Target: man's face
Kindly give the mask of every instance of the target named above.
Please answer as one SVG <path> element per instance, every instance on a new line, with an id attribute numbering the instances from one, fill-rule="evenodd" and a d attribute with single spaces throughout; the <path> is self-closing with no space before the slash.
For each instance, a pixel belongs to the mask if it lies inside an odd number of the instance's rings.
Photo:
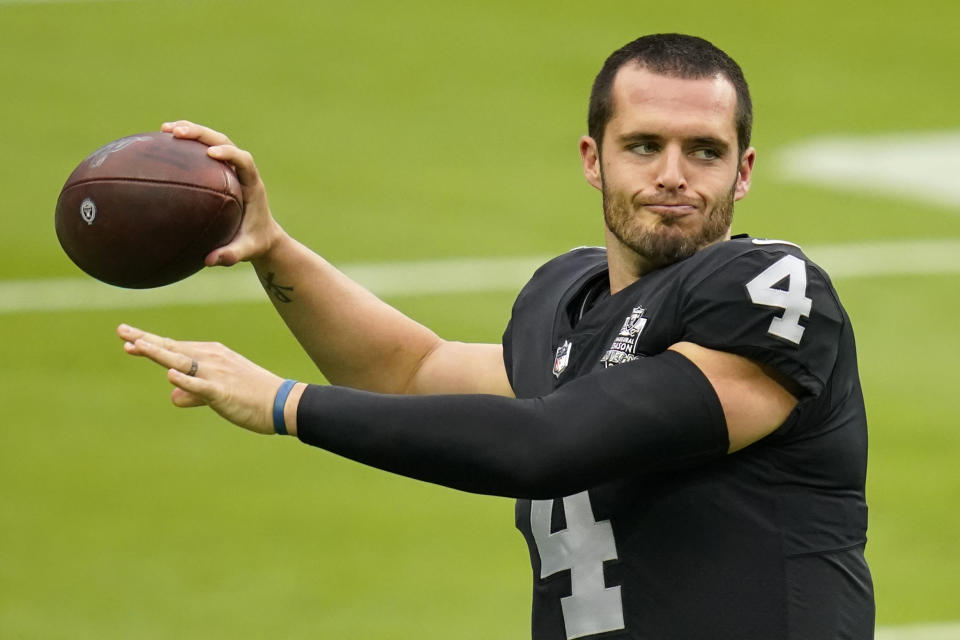
<path id="1" fill-rule="evenodd" d="M 731 82 L 720 76 L 701 79 L 684 79 L 655 74 L 636 64 L 627 64 L 617 72 L 612 89 L 613 114 L 605 130 L 601 149 L 592 138 L 584 137 L 580 143 L 585 175 L 590 183 L 602 191 L 609 250 L 626 250 L 642 272 L 684 259 L 705 246 L 729 236 L 734 201 L 746 196 L 755 155 L 752 147 L 739 157 L 735 124 L 736 94 Z"/>

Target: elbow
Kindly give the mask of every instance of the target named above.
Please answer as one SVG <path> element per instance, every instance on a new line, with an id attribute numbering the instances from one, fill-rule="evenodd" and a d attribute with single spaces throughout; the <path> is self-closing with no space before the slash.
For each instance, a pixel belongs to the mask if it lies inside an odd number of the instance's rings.
<path id="1" fill-rule="evenodd" d="M 555 412 L 541 412 L 525 419 L 523 430 L 513 433 L 513 438 L 503 438 L 502 443 L 511 442 L 509 446 L 502 446 L 496 458 L 501 476 L 509 480 L 509 497 L 528 499 L 551 499 L 569 496 L 606 481 L 610 478 L 611 465 L 605 464 L 608 460 L 605 456 L 586 453 L 590 446 L 590 440 L 584 437 L 588 430 L 579 425 L 564 422 Z M 543 399 L 536 399 L 532 406 L 543 408 Z"/>
<path id="2" fill-rule="evenodd" d="M 510 497 L 535 500 L 544 499 L 556 499 L 575 494 L 599 483 L 601 479 L 594 474 L 587 473 L 573 464 L 541 455 L 534 458 L 529 458 L 523 463 L 514 465 L 510 472 L 512 480 Z"/>

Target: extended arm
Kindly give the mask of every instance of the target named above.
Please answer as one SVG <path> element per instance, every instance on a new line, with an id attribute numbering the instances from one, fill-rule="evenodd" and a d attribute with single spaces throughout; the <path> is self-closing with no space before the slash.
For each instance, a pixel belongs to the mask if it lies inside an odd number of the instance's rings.
<path id="1" fill-rule="evenodd" d="M 724 455 L 729 447 L 722 409 L 708 380 L 688 359 L 672 351 L 637 364 L 625 365 L 578 378 L 545 397 L 530 399 L 510 399 L 487 395 L 389 396 L 327 386 L 307 386 L 297 404 L 298 437 L 304 442 L 381 469 L 467 491 L 512 497 L 545 498 L 560 497 L 624 476 L 701 463 Z"/>
<path id="2" fill-rule="evenodd" d="M 343 388 L 296 385 L 283 408 L 288 431 L 304 441 L 370 465 L 464 490 L 510 496 L 556 496 L 619 476 L 696 463 L 739 449 L 771 432 L 785 420 L 797 401 L 750 360 L 734 355 L 679 342 L 671 351 L 578 378 L 544 398 L 520 400 L 487 395 L 413 396 L 383 395 Z M 168 379 L 177 387 L 172 398 L 178 406 L 208 405 L 233 423 L 261 433 L 273 433 L 272 404 L 281 379 L 217 344 L 179 342 L 147 334 L 130 327 L 120 327 L 128 353 L 147 357 L 168 368 Z M 195 377 L 186 374 L 195 359 L 199 364 Z"/>

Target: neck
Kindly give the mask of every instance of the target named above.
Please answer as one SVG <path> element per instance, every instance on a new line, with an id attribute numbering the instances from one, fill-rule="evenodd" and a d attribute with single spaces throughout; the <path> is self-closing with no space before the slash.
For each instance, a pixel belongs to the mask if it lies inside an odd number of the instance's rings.
<path id="1" fill-rule="evenodd" d="M 605 230 L 608 268 L 611 294 L 615 294 L 628 286 L 650 271 L 654 268 L 650 261 L 623 244 L 610 230 Z"/>
<path id="2" fill-rule="evenodd" d="M 610 230 L 605 229 L 608 269 L 611 294 L 616 294 L 659 266 L 646 257 L 636 252 L 621 242 Z M 698 248 L 697 252 L 716 243 L 731 239 L 731 233 L 729 228 L 725 235 Z"/>

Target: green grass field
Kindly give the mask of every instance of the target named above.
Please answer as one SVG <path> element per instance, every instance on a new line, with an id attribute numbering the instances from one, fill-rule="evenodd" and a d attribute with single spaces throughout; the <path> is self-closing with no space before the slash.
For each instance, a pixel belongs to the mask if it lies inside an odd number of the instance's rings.
<path id="1" fill-rule="evenodd" d="M 277 217 L 295 236 L 338 263 L 556 254 L 577 245 L 602 243 L 599 197 L 581 178 L 577 152 L 591 79 L 610 50 L 643 33 L 680 30 L 710 38 L 742 63 L 754 93 L 759 157 L 752 195 L 738 206 L 735 231 L 817 245 L 960 237 L 960 204 L 953 207 L 787 182 L 766 160 L 785 146 L 814 136 L 960 129 L 960 85 L 951 79 L 960 51 L 955 34 L 960 8 L 931 0 L 903 2 L 708 3 L 568 2 L 404 3 L 214 2 L 0 2 L 0 172 L 3 182 L 0 282 L 82 276 L 58 248 L 52 214 L 59 188 L 77 162 L 104 142 L 182 117 L 212 124 L 255 153 Z M 374 471 L 285 439 L 257 437 L 231 427 L 206 410 L 175 410 L 160 370 L 124 356 L 113 327 L 123 321 L 182 338 L 220 340 L 276 372 L 306 380 L 320 379 L 265 300 L 253 303 L 0 314 L 0 620 L 1 638 L 527 638 L 529 561 L 508 500 L 467 495 Z M 871 428 L 869 559 L 874 571 L 880 625 L 960 620 L 960 491 L 956 329 L 958 273 L 844 278 L 836 282 L 857 329 Z M 498 341 L 516 289 L 473 294 L 398 296 L 390 301 L 450 339 Z"/>

